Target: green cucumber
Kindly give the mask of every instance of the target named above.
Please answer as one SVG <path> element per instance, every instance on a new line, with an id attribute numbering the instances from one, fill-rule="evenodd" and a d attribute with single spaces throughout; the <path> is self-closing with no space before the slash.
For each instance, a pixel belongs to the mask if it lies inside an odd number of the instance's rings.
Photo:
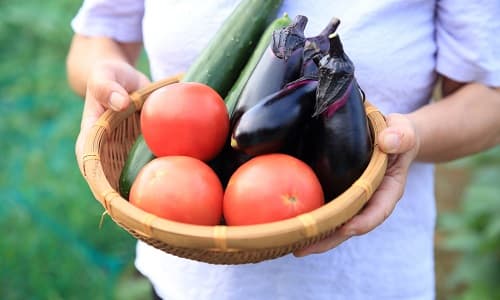
<path id="1" fill-rule="evenodd" d="M 206 84 L 214 89 L 224 98 L 238 78 L 239 75 L 246 64 L 266 28 L 274 19 L 282 0 L 261 1 L 257 0 L 243 0 L 225 21 L 209 43 L 203 50 L 184 75 L 182 82 L 197 82 Z M 119 191 L 122 196 L 127 199 L 132 185 L 140 169 L 154 157 L 141 134 L 135 142 L 128 155 L 120 176 L 119 185 Z"/>
<path id="2" fill-rule="evenodd" d="M 142 167 L 150 161 L 155 158 L 154 154 L 151 151 L 145 142 L 142 134 L 140 134 L 132 146 L 132 147 L 126 160 L 119 179 L 119 191 L 120 195 L 126 199 L 128 199 L 132 183 L 134 181 Z"/>
<path id="3" fill-rule="evenodd" d="M 262 56 L 268 48 L 272 38 L 272 33 L 276 30 L 287 26 L 291 21 L 291 20 L 286 13 L 280 18 L 274 20 L 267 28 L 262 35 L 254 51 L 248 60 L 244 68 L 225 99 L 226 106 L 230 117 L 231 118 L 239 98 L 246 84 L 260 60 Z M 249 159 L 249 156 L 232 148 L 230 144 L 230 135 L 229 133 L 226 143 L 220 153 L 212 160 L 208 163 L 210 166 L 216 173 L 225 187 L 230 177 L 237 168 Z"/>
<path id="4" fill-rule="evenodd" d="M 256 0 L 243 0 L 229 16 L 206 47 L 200 54 L 183 77 L 182 81 L 187 82 L 197 82 L 206 84 L 216 90 L 223 99 L 227 94 L 237 79 L 252 53 L 264 31 L 274 19 L 282 1 L 280 0 L 268 0 L 264 1 Z"/>
<path id="5" fill-rule="evenodd" d="M 235 107 L 240 95 L 248 80 L 263 54 L 269 46 L 272 38 L 272 33 L 276 30 L 283 28 L 289 25 L 292 21 L 286 12 L 282 17 L 274 20 L 267 28 L 264 32 L 257 45 L 255 49 L 241 73 L 236 82 L 232 87 L 225 99 L 226 106 L 231 117 L 233 111 Z"/>

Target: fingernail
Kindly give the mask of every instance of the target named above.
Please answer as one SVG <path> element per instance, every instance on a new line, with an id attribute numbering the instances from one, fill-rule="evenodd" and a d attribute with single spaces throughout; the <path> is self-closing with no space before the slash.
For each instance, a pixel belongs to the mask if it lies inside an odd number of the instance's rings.
<path id="1" fill-rule="evenodd" d="M 122 109 L 124 107 L 125 103 L 125 98 L 120 94 L 116 92 L 112 92 L 110 97 L 109 104 L 112 109 L 116 111 L 118 111 Z"/>
<path id="2" fill-rule="evenodd" d="M 293 255 L 298 258 L 300 258 L 306 256 L 306 254 L 302 251 L 298 250 L 294 252 L 293 251 Z"/>
<path id="3" fill-rule="evenodd" d="M 398 134 L 394 133 L 390 133 L 386 134 L 383 140 L 383 147 L 386 152 L 392 152 L 396 151 L 399 147 L 401 142 L 400 137 Z"/>
<path id="4" fill-rule="evenodd" d="M 348 230 L 346 233 L 347 237 L 351 237 L 356 235 L 356 231 L 352 229 Z"/>
<path id="5" fill-rule="evenodd" d="M 293 252 L 293 255 L 298 258 L 307 256 L 316 252 L 316 248 L 315 245 L 317 244 L 313 244 L 303 248 L 299 249 Z"/>
<path id="6" fill-rule="evenodd" d="M 304 248 L 299 249 L 293 252 L 293 255 L 296 257 L 303 257 L 309 255 L 307 254 L 311 254 L 311 250 L 313 249 L 314 245 L 311 245 Z"/>

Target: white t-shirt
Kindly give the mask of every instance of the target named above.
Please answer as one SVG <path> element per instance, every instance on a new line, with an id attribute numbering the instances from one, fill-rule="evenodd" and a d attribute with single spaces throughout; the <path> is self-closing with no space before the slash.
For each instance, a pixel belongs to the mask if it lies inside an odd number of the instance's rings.
<path id="1" fill-rule="evenodd" d="M 365 235 L 353 238 L 327 253 L 298 258 L 291 255 L 257 264 L 230 266 L 212 265 L 175 257 L 140 242 L 137 246 L 136 268 L 150 279 L 159 295 L 166 299 L 403 299 L 434 299 L 434 285 L 433 242 L 436 216 L 434 193 L 433 164 L 415 163 L 411 166 L 405 192 L 391 216 L 379 227 Z M 495 86 L 500 86 L 500 43 L 498 38 L 500 1 L 405 0 L 374 1 L 342 0 L 297 1 L 284 0 L 278 16 L 286 11 L 292 18 L 301 13 L 309 18 L 306 35 L 316 35 L 334 15 L 341 20 L 339 31 L 345 50 L 356 66 L 356 76 L 368 99 L 386 114 L 394 112 L 408 113 L 429 102 L 438 72 L 458 81 L 476 81 Z M 75 32 L 92 36 L 104 35 L 126 42 L 143 40 L 149 59 L 153 80 L 185 71 L 193 60 L 239 1 L 231 0 L 198 1 L 147 0 L 86 0 L 72 23 Z"/>

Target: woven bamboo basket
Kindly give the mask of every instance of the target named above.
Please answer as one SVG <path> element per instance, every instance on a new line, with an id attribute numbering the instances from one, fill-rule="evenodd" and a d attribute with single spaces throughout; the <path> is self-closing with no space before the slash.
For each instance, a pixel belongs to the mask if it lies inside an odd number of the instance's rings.
<path id="1" fill-rule="evenodd" d="M 153 83 L 130 95 L 133 104 L 126 111 L 116 112 L 109 110 L 104 113 L 93 126 L 85 141 L 83 161 L 83 173 L 94 196 L 102 205 L 113 221 L 135 237 L 165 252 L 181 257 L 214 264 L 235 264 L 254 263 L 283 256 L 325 238 L 341 225 L 357 214 L 381 182 L 387 166 L 387 156 L 377 146 L 378 133 L 387 126 L 382 115 L 374 106 L 367 102 L 365 108 L 374 140 L 374 149 L 370 162 L 361 177 L 347 190 L 334 200 L 311 212 L 290 219 L 264 224 L 245 226 L 203 226 L 180 223 L 160 218 L 139 209 L 131 204 L 118 193 L 118 180 L 129 150 L 140 132 L 139 117 L 143 102 L 153 91 L 163 86 L 179 81 L 180 77 L 176 76 Z"/>

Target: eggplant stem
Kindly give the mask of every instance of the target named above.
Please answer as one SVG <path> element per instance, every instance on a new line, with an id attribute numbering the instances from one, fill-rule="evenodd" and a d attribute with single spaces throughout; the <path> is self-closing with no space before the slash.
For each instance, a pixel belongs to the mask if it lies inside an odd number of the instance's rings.
<path id="1" fill-rule="evenodd" d="M 233 137 L 231 137 L 230 144 L 233 149 L 239 149 L 238 143 L 236 139 Z"/>

